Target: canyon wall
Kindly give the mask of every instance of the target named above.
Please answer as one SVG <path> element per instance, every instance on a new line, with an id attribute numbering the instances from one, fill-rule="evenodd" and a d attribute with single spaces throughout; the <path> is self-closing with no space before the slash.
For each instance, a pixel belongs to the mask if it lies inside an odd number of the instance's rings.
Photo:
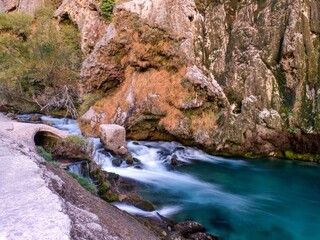
<path id="1" fill-rule="evenodd" d="M 117 1 L 113 11 L 113 16 L 110 23 L 102 18 L 99 1 L 95 0 L 64 0 L 56 12 L 55 17 L 60 20 L 68 18 L 76 24 L 82 33 L 82 48 L 86 56 L 81 73 L 83 99 L 93 105 L 81 118 L 82 130 L 89 135 L 96 135 L 99 124 L 112 123 L 123 125 L 132 139 L 155 139 L 178 140 L 187 144 L 194 144 L 214 153 L 251 156 L 258 155 L 284 156 L 289 151 L 318 154 L 320 121 L 319 108 L 319 60 L 320 2 L 315 0 L 245 0 L 241 1 L 233 0 L 220 1 L 216 0 L 145 0 Z"/>
<path id="2" fill-rule="evenodd" d="M 100 93 L 101 98 L 82 118 L 83 129 L 89 134 L 94 134 L 100 123 L 116 123 L 125 126 L 130 137 L 138 139 L 175 139 L 186 143 L 198 145 L 217 153 L 225 153 L 251 156 L 258 154 L 279 156 L 287 150 L 317 153 L 317 147 L 319 124 L 319 95 L 318 91 L 319 73 L 319 3 L 315 1 L 276 1 L 272 0 L 260 1 L 200 1 L 184 0 L 166 1 L 135 0 L 120 2 L 115 6 L 113 20 L 109 23 L 105 34 L 98 42 L 83 64 L 82 73 L 83 90 L 84 94 Z"/>
<path id="3" fill-rule="evenodd" d="M 36 8 L 45 6 L 46 0 L 4 0 L 0 0 L 0 13 L 3 12 L 21 11 L 32 13 L 34 12 Z"/>

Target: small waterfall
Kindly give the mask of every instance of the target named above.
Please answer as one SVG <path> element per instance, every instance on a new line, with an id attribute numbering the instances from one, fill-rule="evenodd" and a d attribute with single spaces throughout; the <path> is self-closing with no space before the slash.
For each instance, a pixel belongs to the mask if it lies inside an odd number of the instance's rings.
<path id="1" fill-rule="evenodd" d="M 160 218 L 158 214 L 165 217 L 169 217 L 173 215 L 181 210 L 181 207 L 177 206 L 166 206 L 158 210 L 154 211 L 145 211 L 138 208 L 134 206 L 126 204 L 118 203 L 116 203 L 113 205 L 120 209 L 134 215 L 138 215 L 140 216 L 147 217 Z"/>
<path id="2" fill-rule="evenodd" d="M 82 162 L 76 162 L 78 163 L 74 163 L 67 166 L 67 169 L 71 172 L 79 176 L 83 177 L 82 172 Z"/>
<path id="3" fill-rule="evenodd" d="M 87 179 L 91 182 L 93 182 L 91 178 L 90 179 L 89 168 L 89 162 L 87 161 L 83 161 L 79 162 L 73 163 L 67 166 L 67 169 L 71 172 L 79 176 Z"/>

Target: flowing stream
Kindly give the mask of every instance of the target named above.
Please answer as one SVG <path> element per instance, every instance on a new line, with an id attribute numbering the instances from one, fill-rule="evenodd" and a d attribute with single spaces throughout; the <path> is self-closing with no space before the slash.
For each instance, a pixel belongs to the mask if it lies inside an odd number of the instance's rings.
<path id="1" fill-rule="evenodd" d="M 153 202 L 159 213 L 178 221 L 191 220 L 199 222 L 205 226 L 209 232 L 220 237 L 220 239 L 241 240 L 248 240 L 252 239 L 261 240 L 279 239 L 294 240 L 320 240 L 320 165 L 310 164 L 285 160 L 265 158 L 250 160 L 244 159 L 226 158 L 211 156 L 195 148 L 187 147 L 175 142 L 156 142 L 128 141 L 128 147 L 134 158 L 140 161 L 128 167 L 125 162 L 119 167 L 112 166 L 113 155 L 104 150 L 99 139 L 93 139 L 95 148 L 94 158 L 97 163 L 102 164 L 103 169 L 137 181 L 140 194 L 145 198 Z M 64 125 L 56 119 L 46 117 L 55 127 L 75 133 L 81 134 L 74 121 L 64 121 Z M 115 204 L 120 208 L 133 214 L 157 217 L 157 212 L 145 212 L 132 206 L 121 204 Z M 173 158 L 179 161 L 178 167 L 170 164 Z"/>

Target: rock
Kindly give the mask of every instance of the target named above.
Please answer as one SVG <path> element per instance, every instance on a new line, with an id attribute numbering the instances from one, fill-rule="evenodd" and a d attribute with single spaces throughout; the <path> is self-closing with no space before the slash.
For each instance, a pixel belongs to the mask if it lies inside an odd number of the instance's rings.
<path id="1" fill-rule="evenodd" d="M 142 139 L 152 139 L 156 140 L 173 139 L 192 144 L 196 144 L 211 152 L 242 155 L 247 152 L 251 152 L 255 155 L 267 155 L 285 150 L 281 145 L 274 146 L 274 138 L 279 136 L 290 145 L 290 139 L 283 133 L 289 129 L 296 128 L 307 134 L 320 134 L 319 101 L 320 93 L 317 86 L 319 75 L 319 16 L 320 2 L 315 0 L 305 1 L 294 0 L 288 4 L 284 1 L 264 1 L 250 0 L 246 1 L 138 0 L 117 2 L 111 24 L 105 26 L 107 31 L 98 31 L 93 50 L 88 54 L 82 66 L 81 75 L 84 93 L 109 92 L 91 110 L 103 116 L 98 124 L 95 118 L 89 117 L 84 129 L 92 129 L 102 123 L 116 123 L 130 129 L 130 136 L 137 140 Z M 89 4 L 83 0 L 65 1 L 56 14 L 61 18 L 68 13 L 84 33 L 100 20 L 96 13 L 90 13 L 93 23 L 82 17 L 86 11 L 99 12 L 98 4 Z M 92 32 L 87 31 L 86 35 L 91 36 Z"/>
<path id="2" fill-rule="evenodd" d="M 176 155 L 174 155 L 171 157 L 170 164 L 175 166 L 176 165 L 177 165 L 179 161 L 178 160 Z"/>
<path id="3" fill-rule="evenodd" d="M 126 157 L 126 163 L 130 165 L 134 163 L 134 159 L 132 158 L 131 153 L 130 155 Z"/>
<path id="4" fill-rule="evenodd" d="M 115 166 L 120 167 L 123 161 L 123 159 L 118 157 L 119 158 L 116 158 L 112 160 L 112 164 Z"/>
<path id="5" fill-rule="evenodd" d="M 107 174 L 107 178 L 109 181 L 118 180 L 119 179 L 119 175 L 115 173 L 109 172 Z"/>
<path id="6" fill-rule="evenodd" d="M 9 113 L 5 116 L 12 119 L 16 119 L 17 116 L 15 116 L 17 115 L 13 113 Z"/>
<path id="7" fill-rule="evenodd" d="M 170 240 L 185 240 L 185 238 L 178 233 L 174 232 L 175 233 L 170 234 L 167 239 Z"/>
<path id="8" fill-rule="evenodd" d="M 174 226 L 174 230 L 178 232 L 183 236 L 185 237 L 193 233 L 202 232 L 206 231 L 205 230 L 205 228 L 200 224 L 196 222 L 190 221 L 187 221 L 179 223 Z"/>
<path id="9" fill-rule="evenodd" d="M 106 20 L 101 15 L 98 10 L 99 10 L 100 0 L 77 0 L 71 1 L 67 0 L 63 0 L 62 4 L 59 7 L 55 12 L 54 16 L 60 21 L 70 18 L 71 21 L 76 25 L 77 25 L 81 33 L 81 47 L 84 53 L 87 54 L 93 49 L 98 40 L 102 37 L 106 30 L 108 24 Z"/>
<path id="10" fill-rule="evenodd" d="M 33 14 L 36 9 L 44 6 L 44 1 L 42 0 L 6 0 L 0 2 L 0 13 L 7 12 L 18 11 L 22 11 L 27 12 L 31 14 Z"/>
<path id="11" fill-rule="evenodd" d="M 102 112 L 99 113 L 95 111 L 94 110 L 91 106 L 90 109 L 84 114 L 80 117 L 80 121 L 84 123 L 90 123 L 90 127 L 93 128 L 94 128 L 98 125 L 102 123 L 105 118 L 106 114 Z"/>
<path id="12" fill-rule="evenodd" d="M 138 208 L 143 210 L 146 211 L 154 211 L 155 209 L 152 203 L 148 201 L 143 199 L 138 199 L 140 200 L 130 201 L 131 200 L 127 201 L 131 203 Z"/>
<path id="13" fill-rule="evenodd" d="M 282 121 L 281 117 L 278 112 L 272 109 L 271 110 L 265 109 L 259 113 L 259 117 L 261 122 L 266 124 L 267 127 L 273 129 L 277 130 L 281 130 L 282 125 Z"/>
<path id="14" fill-rule="evenodd" d="M 99 132 L 100 138 L 106 150 L 108 150 L 112 151 L 116 155 L 129 158 L 130 157 L 132 158 L 130 153 L 128 151 L 126 145 L 126 131 L 124 127 L 118 125 L 112 124 L 102 124 L 101 126 L 100 124 Z"/>
<path id="15" fill-rule="evenodd" d="M 31 116 L 30 116 L 28 120 L 34 122 L 41 121 L 41 117 L 38 115 L 33 115 Z"/>
<path id="16" fill-rule="evenodd" d="M 193 240 L 218 240 L 219 238 L 210 234 L 199 232 L 198 233 L 194 233 L 188 236 L 188 239 Z"/>
<path id="17" fill-rule="evenodd" d="M 48 120 L 42 120 L 42 123 L 49 126 L 52 126 L 52 122 Z"/>

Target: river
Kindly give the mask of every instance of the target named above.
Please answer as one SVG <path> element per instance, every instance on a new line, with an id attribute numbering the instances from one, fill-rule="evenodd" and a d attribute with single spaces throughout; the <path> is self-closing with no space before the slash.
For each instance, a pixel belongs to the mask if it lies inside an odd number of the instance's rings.
<path id="1" fill-rule="evenodd" d="M 114 157 L 103 149 L 99 139 L 93 139 L 95 146 L 95 161 L 103 166 L 103 169 L 137 181 L 140 194 L 154 204 L 160 213 L 177 221 L 191 220 L 199 222 L 207 228 L 208 232 L 218 236 L 222 239 L 235 240 L 268 240 L 272 239 L 301 240 L 320 240 L 320 166 L 316 164 L 311 164 L 281 159 L 263 158 L 251 160 L 238 158 L 227 158 L 212 156 L 192 147 L 187 147 L 175 142 L 128 141 L 128 147 L 134 158 L 140 161 L 128 167 L 125 162 L 119 167 L 113 166 L 111 161 Z M 77 134 L 81 134 L 73 120 L 64 120 L 45 117 L 56 127 Z M 134 214 L 149 216 L 156 216 L 155 212 L 145 212 L 128 205 L 116 204 L 120 208 Z M 172 158 L 177 159 L 179 163 L 176 167 L 170 164 Z"/>

